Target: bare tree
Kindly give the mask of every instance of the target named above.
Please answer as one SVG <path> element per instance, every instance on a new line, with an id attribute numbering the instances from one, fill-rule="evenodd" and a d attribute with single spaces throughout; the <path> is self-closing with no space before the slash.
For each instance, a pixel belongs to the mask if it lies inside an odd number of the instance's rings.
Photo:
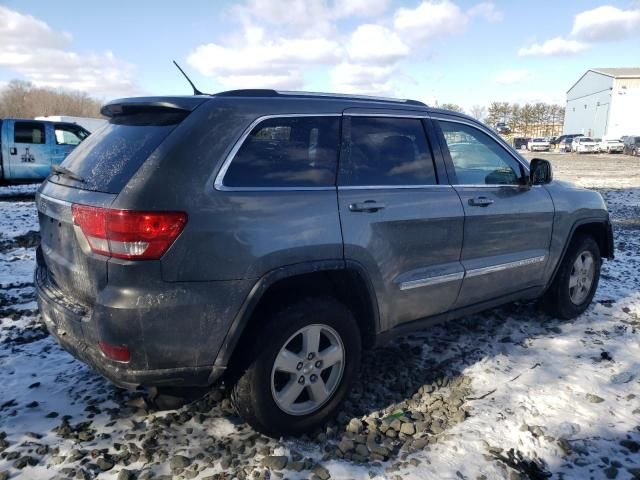
<path id="1" fill-rule="evenodd" d="M 19 118 L 32 118 L 38 116 L 63 115 L 101 118 L 100 109 L 101 102 L 82 92 L 66 92 L 45 88 L 37 87 L 30 83 L 18 80 L 13 80 L 0 91 L 0 118 L 14 117 Z"/>
<path id="2" fill-rule="evenodd" d="M 450 103 L 444 103 L 438 106 L 440 108 L 457 112 L 464 113 L 464 109 L 460 106 L 456 104 Z"/>
<path id="3" fill-rule="evenodd" d="M 473 105 L 470 110 L 470 115 L 480 121 L 484 120 L 487 114 L 487 108 L 481 105 Z"/>

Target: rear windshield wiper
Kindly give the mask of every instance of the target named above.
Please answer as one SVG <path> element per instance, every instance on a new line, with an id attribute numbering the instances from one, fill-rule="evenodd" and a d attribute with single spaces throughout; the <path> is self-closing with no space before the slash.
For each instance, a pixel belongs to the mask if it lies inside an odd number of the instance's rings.
<path id="1" fill-rule="evenodd" d="M 67 168 L 60 165 L 53 165 L 52 168 L 55 174 L 68 177 L 73 180 L 83 183 L 85 182 L 84 178 L 83 178 L 74 172 Z"/>

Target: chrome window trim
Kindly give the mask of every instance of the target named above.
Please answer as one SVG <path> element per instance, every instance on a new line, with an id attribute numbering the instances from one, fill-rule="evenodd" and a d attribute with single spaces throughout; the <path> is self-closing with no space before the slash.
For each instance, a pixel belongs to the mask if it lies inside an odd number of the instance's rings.
<path id="1" fill-rule="evenodd" d="M 399 284 L 399 289 L 402 291 L 427 286 L 431 286 L 439 284 L 462 280 L 464 277 L 464 272 L 457 272 L 454 273 L 437 276 L 428 277 L 420 279 L 412 280 L 403 282 Z"/>
<path id="2" fill-rule="evenodd" d="M 530 171 L 528 166 L 517 156 L 503 145 L 504 140 L 490 131 L 486 131 L 471 122 L 462 120 L 454 119 L 447 117 L 443 117 L 436 114 L 431 117 L 433 120 L 440 121 L 456 123 L 465 125 L 475 129 L 487 135 L 496 141 L 504 151 L 505 151 L 524 168 L 526 175 L 529 175 Z M 513 185 L 516 186 L 523 186 L 521 185 Z M 448 151 L 448 145 L 447 148 Z"/>
<path id="3" fill-rule="evenodd" d="M 44 194 L 36 193 L 36 197 L 35 202 L 37 211 L 54 219 L 59 221 L 63 221 L 73 223 L 72 208 L 72 203 L 70 202 L 54 198 Z"/>
<path id="4" fill-rule="evenodd" d="M 546 255 L 542 255 L 505 263 L 470 270 L 466 271 L 465 278 L 471 278 L 487 274 L 489 274 L 513 268 L 517 268 L 544 262 L 546 258 Z"/>
<path id="5" fill-rule="evenodd" d="M 236 142 L 224 161 L 214 180 L 214 188 L 219 191 L 312 191 L 335 190 L 336 186 L 300 187 L 232 187 L 224 185 L 224 178 L 235 156 L 252 130 L 262 122 L 270 119 L 279 118 L 327 117 L 341 117 L 342 113 L 300 113 L 298 114 L 276 114 L 264 115 L 257 118 L 247 127 Z"/>
<path id="6" fill-rule="evenodd" d="M 440 188 L 452 188 L 452 185 L 446 184 L 427 184 L 425 185 L 356 185 L 354 186 L 350 185 L 338 186 L 338 190 L 362 190 L 401 189 L 417 189 Z"/>

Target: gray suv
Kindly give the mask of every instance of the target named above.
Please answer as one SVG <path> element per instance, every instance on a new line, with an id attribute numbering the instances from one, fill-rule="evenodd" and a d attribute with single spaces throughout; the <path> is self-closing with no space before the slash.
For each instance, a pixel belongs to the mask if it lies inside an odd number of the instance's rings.
<path id="1" fill-rule="evenodd" d="M 602 258 L 613 258 L 612 227 L 601 195 L 552 179 L 550 164 L 543 159 L 527 162 L 492 130 L 466 115 L 432 108 L 416 101 L 243 89 L 209 96 L 136 98 L 113 101 L 101 109 L 110 122 L 85 140 L 41 186 L 37 195 L 41 237 L 35 277 L 40 310 L 46 327 L 63 347 L 120 386 L 206 386 L 224 377 L 237 411 L 256 429 L 271 435 L 296 434 L 316 426 L 338 409 L 357 373 L 362 352 L 399 335 L 516 300 L 541 299 L 551 315 L 572 319 L 588 308 L 597 286 Z"/>

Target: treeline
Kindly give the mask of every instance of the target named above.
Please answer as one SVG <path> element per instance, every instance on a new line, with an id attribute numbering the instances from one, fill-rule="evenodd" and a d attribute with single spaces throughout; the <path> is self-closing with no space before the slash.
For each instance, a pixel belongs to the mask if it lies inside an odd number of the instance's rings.
<path id="1" fill-rule="evenodd" d="M 498 122 L 503 122 L 510 128 L 513 133 L 526 137 L 542 137 L 556 135 L 560 135 L 564 120 L 565 108 L 559 105 L 553 104 L 548 104 L 540 102 L 531 104 L 528 103 L 523 105 L 506 102 L 492 102 L 488 108 L 487 116 L 482 120 L 489 125 L 494 125 Z"/>
<path id="2" fill-rule="evenodd" d="M 475 104 L 467 113 L 460 105 L 448 103 L 441 104 L 440 108 L 466 113 L 493 127 L 497 122 L 503 122 L 510 128 L 513 134 L 528 137 L 541 137 L 557 135 L 561 133 L 564 120 L 565 108 L 559 105 L 542 103 L 542 102 L 521 105 L 517 103 L 501 102 L 492 102 L 488 108 Z"/>
<path id="3" fill-rule="evenodd" d="M 99 112 L 101 102 L 82 92 L 67 92 L 59 91 L 48 88 L 37 87 L 29 82 L 13 80 L 0 90 L 0 118 L 31 118 L 39 116 L 61 115 L 102 118 Z"/>

